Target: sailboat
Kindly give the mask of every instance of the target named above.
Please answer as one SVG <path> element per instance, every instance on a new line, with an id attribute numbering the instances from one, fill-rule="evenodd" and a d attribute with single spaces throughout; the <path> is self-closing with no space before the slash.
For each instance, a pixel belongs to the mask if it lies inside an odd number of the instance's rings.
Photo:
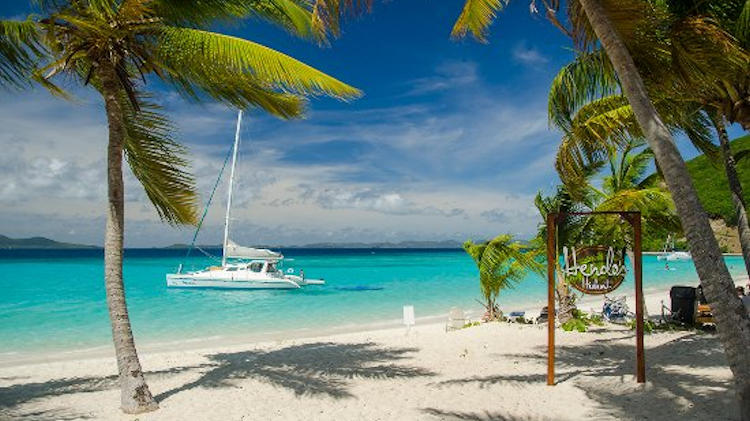
<path id="1" fill-rule="evenodd" d="M 657 256 L 657 260 L 675 261 L 688 260 L 692 259 L 691 253 L 684 251 L 679 251 L 675 250 L 674 240 L 674 236 L 671 234 L 669 234 L 663 248 L 662 253 Z"/>
<path id="2" fill-rule="evenodd" d="M 284 273 L 281 267 L 284 258 L 282 254 L 268 249 L 262 248 L 245 247 L 237 244 L 230 239 L 230 219 L 235 171 L 240 140 L 240 131 L 243 111 L 239 111 L 235 139 L 232 152 L 232 162 L 228 187 L 227 209 L 225 219 L 221 266 L 211 266 L 201 270 L 183 272 L 181 264 L 176 273 L 166 274 L 167 287 L 194 288 L 248 289 L 296 289 L 308 285 L 321 285 L 326 282 L 321 279 L 308 279 L 304 277 L 304 272 L 300 270 L 300 275 Z"/>

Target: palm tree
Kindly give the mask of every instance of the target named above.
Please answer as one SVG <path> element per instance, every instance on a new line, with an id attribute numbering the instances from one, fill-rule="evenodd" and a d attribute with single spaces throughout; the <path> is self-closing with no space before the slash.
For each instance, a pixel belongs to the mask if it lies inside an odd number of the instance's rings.
<path id="1" fill-rule="evenodd" d="M 491 240 L 481 243 L 475 243 L 470 240 L 466 241 L 463 245 L 464 250 L 471 256 L 478 268 L 480 277 L 480 289 L 485 300 L 484 304 L 487 310 L 486 319 L 495 320 L 501 316 L 497 313 L 497 298 L 502 290 L 513 286 L 524 278 L 528 269 L 541 273 L 543 268 L 534 258 L 534 254 L 528 251 L 524 251 L 524 245 L 514 241 L 511 235 L 500 235 Z"/>
<path id="2" fill-rule="evenodd" d="M 557 186 L 555 193 L 550 196 L 543 195 L 541 191 L 537 193 L 534 203 L 541 217 L 537 235 L 531 242 L 539 255 L 544 255 L 547 245 L 547 214 L 556 213 L 560 215 L 555 233 L 556 255 L 559 255 L 561 245 L 577 244 L 584 236 L 586 224 L 586 218 L 575 213 L 590 210 L 589 196 L 585 194 L 578 194 L 579 200 L 575 200 L 565 186 Z M 560 322 L 564 323 L 573 317 L 573 311 L 575 307 L 575 297 L 571 293 L 570 288 L 563 275 L 560 261 L 555 261 L 555 270 L 557 281 L 555 291 L 557 302 L 557 314 Z"/>
<path id="3" fill-rule="evenodd" d="M 303 95 L 326 95 L 341 99 L 358 97 L 358 90 L 288 56 L 254 42 L 205 30 L 212 22 L 255 16 L 276 24 L 299 36 L 320 40 L 326 37 L 325 22 L 328 0 L 318 5 L 306 0 L 208 0 L 197 2 L 177 0 L 37 0 L 43 18 L 31 16 L 25 21 L 0 21 L 0 83 L 5 86 L 26 87 L 32 79 L 59 95 L 68 96 L 53 82 L 61 77 L 95 89 L 104 99 L 109 133 L 107 155 L 108 202 L 105 241 L 105 284 L 121 389 L 122 410 L 128 414 L 156 410 L 157 405 L 145 381 L 135 347 L 125 299 L 122 271 L 124 222 L 124 205 L 122 164 L 123 154 L 162 219 L 171 224 L 193 224 L 196 220 L 196 192 L 193 179 L 186 171 L 185 149 L 172 138 L 171 126 L 146 89 L 148 81 L 155 77 L 194 101 L 216 100 L 236 108 L 257 107 L 283 118 L 298 117 L 303 111 Z"/>
<path id="4" fill-rule="evenodd" d="M 546 198 L 539 192 L 534 202 L 544 222 L 548 213 L 553 212 L 565 214 L 559 219 L 556 234 L 556 247 L 566 245 L 585 244 L 589 245 L 606 244 L 632 249 L 630 226 L 610 217 L 575 215 L 576 212 L 637 211 L 642 212 L 644 237 L 663 236 L 671 232 L 679 231 L 679 224 L 670 195 L 660 187 L 651 185 L 651 180 L 645 176 L 653 156 L 642 140 L 631 139 L 621 147 L 611 147 L 605 155 L 566 157 L 571 151 L 563 141 L 558 152 L 558 168 L 561 160 L 576 167 L 574 172 L 582 176 L 570 178 L 560 175 L 565 183 L 557 188 L 555 195 Z M 556 290 L 559 306 L 558 313 L 562 324 L 573 316 L 572 311 L 575 307 L 575 300 L 557 262 L 556 269 L 558 282 Z M 546 224 L 542 222 L 534 243 L 542 251 L 546 245 Z M 592 179 L 601 175 L 606 168 L 610 172 L 603 176 L 601 186 L 593 186 Z"/>
<path id="5" fill-rule="evenodd" d="M 575 192 L 575 187 L 582 178 L 582 159 L 607 154 L 609 149 L 620 144 L 629 137 L 641 137 L 642 133 L 629 104 L 621 95 L 615 94 L 596 99 L 580 107 L 572 118 L 568 113 L 575 108 L 566 96 L 571 92 L 563 86 L 576 76 L 588 60 L 584 59 L 564 67 L 555 79 L 550 95 L 549 108 L 550 122 L 566 133 L 557 157 L 556 167 L 563 181 Z M 695 147 L 714 161 L 723 160 L 737 219 L 737 227 L 747 272 L 750 276 L 750 228 L 742 189 L 737 172 L 736 156 L 732 153 L 722 117 L 698 103 L 680 98 L 665 98 L 654 102 L 671 131 L 683 131 Z M 710 133 L 713 127 L 719 139 L 720 148 L 714 144 Z"/>
<path id="6" fill-rule="evenodd" d="M 654 13 L 642 16 L 640 26 L 649 28 L 645 32 L 657 32 L 661 29 L 662 37 L 644 37 L 632 32 L 626 42 L 636 63 L 646 76 L 644 82 L 654 100 L 654 104 L 667 125 L 672 129 L 670 109 L 681 108 L 686 117 L 703 110 L 709 117 L 722 147 L 711 154 L 722 158 L 729 183 L 732 201 L 736 211 L 737 227 L 747 272 L 750 276 L 750 227 L 741 184 L 737 176 L 736 165 L 725 130 L 725 121 L 738 122 L 746 128 L 750 127 L 750 61 L 747 50 L 750 45 L 750 32 L 741 26 L 744 1 L 730 0 L 720 2 L 702 1 L 698 2 L 686 1 L 660 3 L 652 6 Z M 552 84 L 549 107 L 552 122 L 560 127 L 568 126 L 571 112 L 584 101 L 588 101 L 595 97 L 619 91 L 619 84 L 613 68 L 600 48 L 593 52 L 579 54 L 574 62 L 562 69 Z M 619 124 L 625 114 L 631 129 L 639 130 L 629 105 L 622 107 L 630 109 L 617 114 L 613 124 Z M 746 8 L 745 22 L 750 14 L 750 7 Z"/>
<path id="7" fill-rule="evenodd" d="M 622 34 L 645 33 L 635 23 L 638 16 L 651 16 L 647 2 L 638 0 L 572 0 L 566 4 L 571 28 L 565 28 L 582 51 L 598 43 L 602 48 L 614 70 L 624 95 L 627 99 L 664 176 L 665 181 L 672 196 L 692 253 L 693 259 L 705 293 L 714 311 L 719 335 L 735 378 L 742 420 L 750 421 L 750 352 L 750 318 L 733 292 L 734 283 L 724 261 L 718 244 L 684 162 L 667 127 L 652 102 L 638 68 L 624 40 L 628 39 Z M 459 36 L 469 31 L 480 40 L 486 39 L 486 30 L 497 12 L 505 5 L 505 0 L 468 0 L 454 27 L 453 34 Z M 542 0 L 553 23 L 558 22 L 555 17 L 560 5 L 559 0 Z M 750 13 L 746 13 L 744 23 L 750 22 Z"/>

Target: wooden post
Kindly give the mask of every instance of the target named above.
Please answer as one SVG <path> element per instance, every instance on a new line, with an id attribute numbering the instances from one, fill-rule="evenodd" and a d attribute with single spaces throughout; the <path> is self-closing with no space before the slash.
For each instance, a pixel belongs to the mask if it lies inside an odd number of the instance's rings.
<path id="1" fill-rule="evenodd" d="M 547 308 L 548 314 L 548 360 L 547 385 L 555 386 L 554 373 L 555 349 L 555 298 L 554 294 L 555 288 L 555 267 L 557 260 L 555 249 L 555 239 L 557 220 L 557 213 L 548 213 L 546 222 L 547 228 L 547 241 L 548 297 L 548 304 Z"/>
<path id="2" fill-rule="evenodd" d="M 631 214 L 632 218 L 631 222 L 634 229 L 634 264 L 636 312 L 636 355 L 637 363 L 636 374 L 638 383 L 645 383 L 645 367 L 644 344 L 644 302 L 642 282 L 642 244 L 641 213 L 639 212 Z"/>

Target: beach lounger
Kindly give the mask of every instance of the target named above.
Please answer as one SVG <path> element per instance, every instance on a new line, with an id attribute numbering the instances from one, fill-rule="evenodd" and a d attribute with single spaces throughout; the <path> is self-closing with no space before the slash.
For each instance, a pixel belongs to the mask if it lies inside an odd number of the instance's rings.
<path id="1" fill-rule="evenodd" d="M 541 309 L 539 316 L 535 319 L 536 323 L 546 323 L 548 320 L 548 308 L 549 307 L 545 306 Z"/>
<path id="2" fill-rule="evenodd" d="M 520 319 L 524 319 L 525 315 L 525 311 L 514 311 L 509 313 L 508 317 L 508 321 L 515 322 L 519 320 Z"/>
<path id="3" fill-rule="evenodd" d="M 606 295 L 604 297 L 605 300 L 602 309 L 602 317 L 610 323 L 620 324 L 624 324 L 633 319 L 634 315 L 629 309 L 626 300 L 626 296 L 622 296 L 618 298 L 611 298 Z"/>
<path id="4" fill-rule="evenodd" d="M 455 330 L 463 328 L 469 320 L 465 316 L 464 311 L 457 307 L 452 307 L 449 312 L 448 316 L 448 320 L 445 328 L 446 332 L 450 330 Z"/>

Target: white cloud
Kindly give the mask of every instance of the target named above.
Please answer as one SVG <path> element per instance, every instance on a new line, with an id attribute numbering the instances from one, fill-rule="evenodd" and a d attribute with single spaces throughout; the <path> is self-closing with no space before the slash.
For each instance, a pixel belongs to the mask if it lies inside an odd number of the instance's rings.
<path id="1" fill-rule="evenodd" d="M 525 42 L 521 42 L 516 44 L 512 51 L 513 59 L 517 62 L 527 66 L 535 67 L 546 63 L 550 60 L 541 54 L 535 47 L 528 47 Z"/>
<path id="2" fill-rule="evenodd" d="M 553 151 L 556 137 L 547 130 L 543 100 L 528 93 L 514 94 L 481 84 L 474 64 L 448 65 L 436 71 L 435 80 L 451 77 L 465 89 L 445 90 L 446 102 L 418 102 L 370 108 L 354 103 L 342 108 L 312 111 L 307 121 L 281 122 L 250 111 L 243 126 L 243 144 L 233 211 L 233 231 L 238 241 L 271 244 L 298 244 L 322 241 L 382 241 L 485 238 L 488 231 L 532 234 L 536 223 L 534 215 L 524 215 L 532 199 L 527 193 L 555 173 L 552 167 L 538 157 Z M 0 149 L 10 152 L 0 156 L 0 174 L 6 183 L 0 187 L 0 233 L 18 236 L 47 235 L 68 241 L 100 244 L 104 225 L 106 126 L 98 99 L 84 96 L 80 105 L 72 105 L 41 94 L 19 96 L 0 102 Z M 180 137 L 192 150 L 192 169 L 205 203 L 233 139 L 236 114 L 224 107 L 188 105 L 166 94 L 166 109 L 180 130 Z M 189 241 L 190 229 L 177 230 L 161 224 L 138 183 L 126 172 L 127 246 L 147 246 Z M 221 183 L 198 241 L 205 243 L 219 243 L 226 191 Z M 510 215 L 506 222 L 490 221 L 483 215 L 489 204 L 503 204 L 494 206 Z"/>
<path id="3" fill-rule="evenodd" d="M 410 89 L 406 92 L 405 96 L 417 95 L 421 95 L 451 90 L 464 88 L 468 85 L 476 84 L 479 80 L 478 73 L 478 67 L 475 62 L 467 61 L 452 61 L 443 63 L 436 68 L 435 74 L 430 76 L 416 79 L 409 82 Z"/>

